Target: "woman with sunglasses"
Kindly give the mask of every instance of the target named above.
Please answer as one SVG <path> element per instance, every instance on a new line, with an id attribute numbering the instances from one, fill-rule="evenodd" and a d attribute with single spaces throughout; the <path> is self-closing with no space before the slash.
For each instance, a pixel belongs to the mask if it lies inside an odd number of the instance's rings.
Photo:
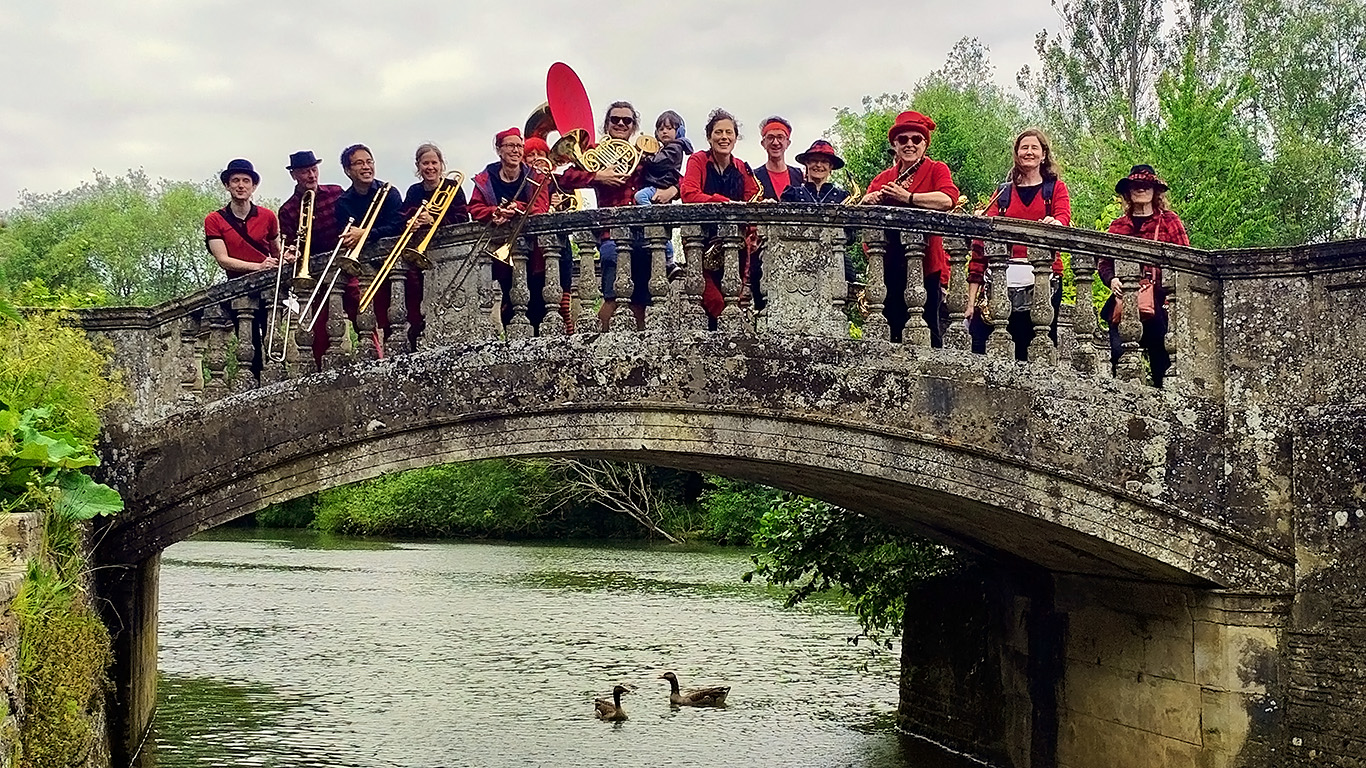
<path id="1" fill-rule="evenodd" d="M 932 119 L 916 111 L 905 111 L 898 115 L 887 135 L 895 157 L 894 164 L 873 179 L 860 203 L 919 208 L 940 211 L 951 210 L 960 195 L 948 166 L 927 156 L 931 134 L 937 125 Z M 926 237 L 926 251 L 923 263 L 923 277 L 926 295 L 923 317 L 930 330 L 931 346 L 940 348 L 947 319 L 943 297 L 949 281 L 948 257 L 940 236 L 933 235 Z M 893 341 L 899 342 L 909 317 L 905 294 L 908 277 L 906 252 L 899 239 L 889 232 L 884 269 L 884 277 L 887 293 L 884 309 Z"/>
<path id="2" fill-rule="evenodd" d="M 1030 128 L 1020 133 L 1014 143 L 1014 162 L 1008 181 L 1000 186 L 985 210 L 986 216 L 1001 216 L 1070 227 L 1071 212 L 1068 189 L 1058 175 L 1048 140 L 1040 129 Z M 1027 248 L 1022 245 L 1014 245 L 1006 272 L 1007 285 L 992 290 L 1006 289 L 1010 292 L 1012 309 L 1006 327 L 1014 342 L 1016 359 L 1025 362 L 1029 345 L 1036 334 L 1030 311 L 1034 282 L 1033 269 L 1027 259 Z M 969 268 L 967 305 L 969 309 L 967 323 L 972 340 L 972 352 L 984 355 L 988 336 L 993 328 L 981 319 L 978 301 L 985 279 L 987 262 L 982 241 L 973 241 Z M 1060 254 L 1054 253 L 1051 299 L 1053 314 L 1049 336 L 1056 346 L 1063 268 Z"/>

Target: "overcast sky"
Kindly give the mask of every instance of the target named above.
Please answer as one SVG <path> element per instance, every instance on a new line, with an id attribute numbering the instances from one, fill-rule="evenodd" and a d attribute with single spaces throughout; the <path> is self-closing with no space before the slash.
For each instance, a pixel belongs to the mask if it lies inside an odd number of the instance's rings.
<path id="1" fill-rule="evenodd" d="M 865 94 L 902 91 L 942 63 L 955 40 L 974 35 L 990 47 L 998 80 L 1013 87 L 1015 70 L 1034 61 L 1033 38 L 1042 27 L 1056 31 L 1059 19 L 1046 0 L 956 0 L 952 2 L 822 2 L 763 0 L 720 2 L 481 2 L 182 0 L 0 0 L 0 58 L 5 84 L 0 98 L 0 211 L 14 206 L 20 191 L 46 192 L 78 186 L 97 170 L 116 175 L 140 167 L 155 178 L 200 179 L 215 176 L 234 156 L 250 158 L 264 177 L 257 196 L 286 197 L 292 184 L 283 168 L 291 151 L 312 149 L 323 159 L 323 181 L 343 184 L 337 158 L 342 147 L 361 141 L 375 149 L 378 177 L 405 186 L 413 180 L 412 151 L 424 140 L 442 145 L 449 166 L 472 174 L 493 160 L 492 133 L 521 124 L 545 98 L 544 79 L 550 63 L 563 60 L 578 71 L 598 116 L 613 99 L 632 100 L 650 127 L 659 111 L 672 108 L 682 113 L 697 144 L 709 109 L 722 105 L 739 116 L 744 136 L 736 154 L 757 164 L 764 157 L 756 139 L 758 121 L 777 112 L 794 123 L 793 155 L 830 127 L 835 106 L 857 106 Z"/>

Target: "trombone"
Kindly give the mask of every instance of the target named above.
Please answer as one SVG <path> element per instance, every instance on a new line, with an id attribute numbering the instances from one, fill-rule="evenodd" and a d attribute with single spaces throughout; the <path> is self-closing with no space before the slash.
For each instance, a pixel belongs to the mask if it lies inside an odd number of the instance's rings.
<path id="1" fill-rule="evenodd" d="M 362 232 L 358 241 L 344 254 L 340 252 L 341 243 L 339 238 L 307 302 L 301 310 L 299 322 L 302 327 L 311 328 L 316 322 L 326 304 L 326 299 L 332 292 L 342 272 L 355 276 L 360 275 L 362 270 L 357 257 L 360 253 L 377 219 L 392 185 L 386 182 L 378 190 L 367 209 L 360 224 Z M 348 218 L 346 225 L 342 229 L 343 234 L 352 227 L 355 218 Z M 326 281 L 326 275 L 335 265 L 337 269 L 330 281 Z M 321 302 L 319 290 L 325 281 L 327 285 L 326 292 L 321 294 Z"/>
<path id="2" fill-rule="evenodd" d="M 299 326 L 303 328 L 311 328 L 317 321 L 326 302 L 326 297 L 331 294 L 339 277 L 345 270 L 337 261 L 340 248 L 339 241 L 331 253 L 322 273 L 323 279 L 316 280 L 308 300 L 299 311 Z M 332 269 L 334 265 L 338 266 L 330 281 L 325 280 L 328 271 Z M 327 289 L 322 295 L 322 302 L 318 301 L 320 289 L 326 283 Z M 349 217 L 343 231 L 355 221 Z"/>
<path id="3" fill-rule="evenodd" d="M 459 193 L 464 179 L 464 174 L 459 171 L 451 171 L 439 182 L 430 199 L 421 204 L 410 220 L 388 255 L 377 269 L 374 278 L 360 299 L 359 311 L 364 311 L 370 307 L 380 287 L 384 284 L 400 257 L 422 269 L 430 269 L 434 264 L 425 253 L 437 229 Z M 417 221 L 424 210 L 433 221 L 426 234 L 416 246 L 409 247 L 420 226 Z"/>
<path id="4" fill-rule="evenodd" d="M 286 298 L 280 299 L 280 291 L 283 281 L 283 273 L 286 260 L 282 257 L 277 267 L 271 314 L 267 331 L 266 359 L 274 363 L 282 363 L 285 359 L 292 331 L 291 315 L 300 313 L 299 305 L 293 289 L 308 290 L 315 283 L 309 272 L 309 260 L 311 248 L 311 236 L 316 194 L 314 189 L 304 191 L 300 204 L 299 225 L 293 246 L 299 249 L 294 262 L 294 275 L 290 281 L 290 289 Z M 283 334 L 279 333 L 280 314 L 283 307 L 285 313 Z M 279 351 L 275 349 L 277 336 L 280 336 Z"/>
<path id="5" fill-rule="evenodd" d="M 504 243 L 496 248 L 491 247 L 493 236 L 499 225 L 491 223 L 471 252 L 471 258 L 481 254 L 485 254 L 506 264 L 511 264 L 510 248 L 520 234 L 523 225 L 539 195 L 543 182 L 535 178 L 540 171 L 535 165 L 525 164 L 528 169 L 512 198 L 513 203 L 520 198 L 528 183 L 532 185 L 533 189 L 524 210 L 516 216 L 509 235 Z"/>

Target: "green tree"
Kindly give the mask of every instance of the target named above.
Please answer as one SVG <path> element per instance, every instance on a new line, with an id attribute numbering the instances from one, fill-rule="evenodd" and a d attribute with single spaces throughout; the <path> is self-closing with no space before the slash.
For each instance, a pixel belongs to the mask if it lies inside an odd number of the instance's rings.
<path id="1" fill-rule="evenodd" d="M 141 304 L 158 303 L 207 286 L 219 278 L 219 271 L 203 245 L 203 216 L 224 204 L 221 187 L 215 179 L 198 183 L 151 180 L 143 171 L 132 171 L 116 178 L 97 172 L 94 179 L 73 190 L 42 194 L 22 193 L 18 207 L 6 214 L 6 226 L 0 230 L 0 272 L 11 295 L 26 281 L 40 281 L 59 296 L 64 292 L 103 296 L 116 303 Z"/>
<path id="2" fill-rule="evenodd" d="M 975 38 L 964 38 L 954 45 L 943 67 L 918 82 L 910 94 L 902 93 L 863 97 L 861 112 L 847 107 L 837 110 L 835 122 L 826 133 L 846 161 L 850 171 L 862 186 L 891 164 L 887 133 L 898 113 L 910 108 L 930 116 L 936 123 L 928 155 L 949 165 L 959 189 L 974 205 L 987 200 L 1009 167 L 1013 137 L 1025 121 L 1019 104 L 994 83 L 988 48 Z"/>

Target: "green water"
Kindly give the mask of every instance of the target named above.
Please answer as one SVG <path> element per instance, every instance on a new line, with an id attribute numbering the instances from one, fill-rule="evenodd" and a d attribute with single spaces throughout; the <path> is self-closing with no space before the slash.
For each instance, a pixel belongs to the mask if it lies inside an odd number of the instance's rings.
<path id="1" fill-rule="evenodd" d="M 941 768 L 959 763 L 921 755 L 925 747 L 893 731 L 898 669 L 896 655 L 849 644 L 858 624 L 833 601 L 785 609 L 777 592 L 739 580 L 748 567 L 747 554 L 730 550 L 695 551 L 661 547 L 541 546 L 431 542 L 378 542 L 229 530 L 174 546 L 165 553 L 161 573 L 160 708 L 150 749 L 160 768 L 215 766 L 331 767 L 544 766 L 589 762 L 621 766 L 796 766 L 866 768 Z M 717 710 L 670 707 L 662 671 L 674 670 L 684 685 L 730 684 L 729 707 Z M 623 701 L 631 719 L 615 725 L 594 720 L 592 702 L 619 682 L 636 687 Z"/>

